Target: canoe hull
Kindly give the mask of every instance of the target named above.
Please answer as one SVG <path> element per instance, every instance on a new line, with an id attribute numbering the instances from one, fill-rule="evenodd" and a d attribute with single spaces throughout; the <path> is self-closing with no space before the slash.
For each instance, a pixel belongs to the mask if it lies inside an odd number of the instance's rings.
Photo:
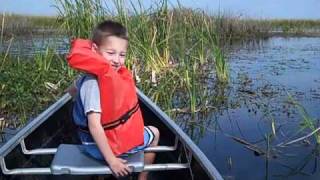
<path id="1" fill-rule="evenodd" d="M 199 157 L 195 158 L 194 143 L 193 146 L 186 145 L 185 137 L 175 130 L 178 127 L 170 127 L 170 122 L 168 125 L 168 117 L 164 117 L 154 106 L 141 92 L 139 97 L 140 105 L 145 121 L 145 125 L 152 125 L 157 127 L 160 131 L 160 145 L 164 145 L 173 146 L 177 136 L 182 141 L 179 143 L 176 151 L 168 152 L 158 152 L 156 158 L 156 163 L 169 163 L 190 162 L 190 168 L 181 170 L 155 171 L 150 173 L 151 179 L 197 179 L 201 180 L 214 178 L 211 171 L 217 171 L 214 169 L 204 169 L 206 165 L 199 161 Z M 71 114 L 72 110 L 72 100 L 69 100 L 58 109 L 44 122 L 30 134 L 25 138 L 25 142 L 27 149 L 46 148 L 56 148 L 60 144 L 80 144 L 76 134 L 76 128 L 72 122 Z M 19 144 L 5 157 L 7 168 L 9 169 L 25 167 L 49 167 L 54 155 L 24 155 L 21 151 Z M 65 175 L 61 176 L 47 175 L 9 175 L 2 175 L 1 179 L 71 179 L 94 179 L 98 176 L 83 176 Z M 219 173 L 216 179 L 220 179 Z M 209 166 L 212 166 L 211 162 Z"/>

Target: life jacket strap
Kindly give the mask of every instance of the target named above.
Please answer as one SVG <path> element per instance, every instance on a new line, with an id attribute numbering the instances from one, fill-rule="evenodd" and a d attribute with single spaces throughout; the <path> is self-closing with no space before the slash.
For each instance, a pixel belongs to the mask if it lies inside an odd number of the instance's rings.
<path id="1" fill-rule="evenodd" d="M 105 130 L 109 130 L 114 128 L 120 125 L 121 124 L 122 124 L 126 123 L 135 112 L 137 112 L 137 111 L 140 107 L 139 108 L 139 103 L 137 102 L 134 107 L 130 109 L 124 114 L 119 118 L 116 120 L 112 122 L 104 124 L 102 124 L 103 129 Z M 83 132 L 88 133 L 89 133 L 89 131 L 88 127 L 80 126 L 78 126 L 78 129 Z"/>
<path id="2" fill-rule="evenodd" d="M 121 124 L 123 124 L 127 122 L 130 118 L 139 108 L 139 103 L 137 102 L 134 107 L 128 110 L 128 111 L 115 121 L 109 123 L 103 124 L 102 123 L 102 128 L 103 126 L 104 130 L 107 130 L 112 129 L 120 125 Z"/>

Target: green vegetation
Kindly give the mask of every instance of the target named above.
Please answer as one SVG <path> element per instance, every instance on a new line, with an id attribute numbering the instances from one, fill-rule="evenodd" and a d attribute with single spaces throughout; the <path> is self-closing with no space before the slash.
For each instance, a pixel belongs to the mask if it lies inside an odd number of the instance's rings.
<path id="1" fill-rule="evenodd" d="M 279 19 L 277 20 L 275 20 L 265 21 L 269 23 L 273 30 L 279 30 L 283 32 L 284 33 L 293 33 L 297 34 L 302 33 L 320 33 L 320 21 L 318 20 L 288 20 L 282 19 L 284 20 Z"/>
<path id="2" fill-rule="evenodd" d="M 269 37 L 276 33 L 280 35 L 300 35 L 298 34 L 320 36 L 320 20 L 288 20 L 274 19 L 270 20 L 266 19 L 257 19 L 243 18 L 231 15 L 220 15 L 218 16 L 212 16 L 215 20 L 217 29 L 217 33 L 221 39 L 232 40 L 232 41 L 245 39 L 248 38 L 252 39 Z"/>
<path id="3" fill-rule="evenodd" d="M 219 46 L 214 22 L 212 18 L 203 11 L 199 11 L 187 9 L 180 6 L 176 9 L 169 9 L 167 0 L 160 1 L 155 5 L 153 9 L 142 9 L 141 2 L 137 5 L 131 4 L 125 5 L 124 1 L 118 0 L 113 1 L 113 4 L 116 8 L 116 14 L 112 14 L 107 11 L 108 7 L 103 7 L 102 1 L 96 0 L 79 0 L 74 3 L 70 0 L 57 0 L 61 20 L 63 26 L 70 37 L 76 37 L 89 38 L 93 27 L 103 19 L 107 18 L 119 21 L 128 28 L 130 40 L 130 44 L 127 62 L 128 67 L 134 68 L 135 75 L 142 80 L 137 84 L 141 89 L 164 109 L 171 113 L 170 109 L 177 106 L 181 109 L 187 109 L 188 112 L 196 112 L 203 109 L 204 96 L 203 91 L 205 85 L 201 85 L 200 81 L 208 75 L 204 71 L 204 66 L 217 66 L 216 71 L 218 81 L 223 82 L 228 82 L 229 75 L 227 62 Z M 180 105 L 173 105 L 178 97 Z"/>
<path id="4" fill-rule="evenodd" d="M 50 104 L 57 100 L 57 99 L 69 85 L 75 74 L 69 69 L 65 60 L 55 54 L 54 50 L 47 48 L 46 52 L 36 55 L 34 59 L 28 59 L 12 58 L 8 56 L 4 59 L 4 54 L 0 55 L 0 117 L 7 121 L 16 125 L 24 124 L 28 118 L 36 115 L 46 108 Z"/>
<path id="5" fill-rule="evenodd" d="M 56 27 L 60 27 L 60 23 L 58 22 L 57 17 L 51 16 L 27 16 L 23 15 L 11 14 L 2 13 L 1 15 L 0 13 L 0 19 L 2 23 L 1 26 L 1 31 L 3 36 L 19 36 L 17 35 L 29 36 L 33 34 L 42 34 L 57 33 L 59 29 Z"/>
<path id="6" fill-rule="evenodd" d="M 220 48 L 215 47 L 214 50 L 214 54 L 215 54 L 214 58 L 215 62 L 215 69 L 218 82 L 225 83 L 229 81 L 229 66 L 227 61 L 226 63 L 226 58 L 225 58 L 223 53 Z"/>
<path id="7" fill-rule="evenodd" d="M 320 135 L 318 131 L 319 126 L 318 123 L 315 118 L 313 118 L 309 115 L 304 107 L 298 102 L 289 94 L 289 102 L 293 104 L 297 109 L 302 118 L 302 122 L 301 124 L 302 130 L 308 129 L 312 131 L 313 132 L 309 135 L 313 135 L 315 137 L 317 144 L 320 144 Z"/>
<path id="8" fill-rule="evenodd" d="M 71 29 L 75 27 L 83 26 L 81 30 L 77 30 L 79 37 L 86 37 L 94 25 L 101 20 L 107 17 L 116 16 L 110 13 L 109 9 L 105 7 L 101 0 L 85 0 L 75 1 L 55 0 L 57 4 L 57 8 L 60 14 L 63 14 L 64 21 L 54 16 L 36 16 L 12 14 L 8 14 L 4 13 L 0 14 L 0 18 L 1 20 L 5 19 L 3 29 L 4 35 L 8 36 L 15 35 L 24 35 L 48 33 L 61 33 L 60 28 L 59 28 L 63 22 L 65 27 L 70 26 L 66 29 Z M 219 36 L 221 40 L 238 40 L 246 38 L 262 38 L 272 35 L 272 33 L 277 32 L 284 35 L 289 34 L 299 34 L 320 35 L 320 20 L 307 20 L 299 19 L 295 20 L 281 19 L 253 19 L 229 13 L 221 12 L 213 15 L 209 15 L 205 13 L 202 15 L 201 11 L 197 10 L 187 9 L 181 6 L 175 9 L 169 9 L 167 5 L 166 11 L 170 11 L 174 12 L 173 17 L 174 21 L 183 19 L 178 16 L 182 15 L 186 18 L 195 18 L 194 21 L 198 21 L 204 18 L 210 19 L 214 25 L 215 33 Z M 117 19 L 126 24 L 131 23 L 131 13 L 129 18 L 129 14 L 127 10 L 125 1 L 121 0 L 114 0 L 111 2 L 117 9 Z M 143 9 L 142 4 L 133 5 L 130 1 L 126 3 L 131 5 L 135 15 L 140 14 L 141 12 L 147 15 L 148 11 L 152 14 L 156 16 L 161 14 L 153 14 L 161 4 L 168 4 L 167 0 L 159 0 L 156 8 L 147 11 Z M 68 21 L 64 20 L 69 17 Z"/>
<path id="9" fill-rule="evenodd" d="M 230 71 L 223 47 L 231 41 L 249 38 L 261 38 L 269 36 L 270 32 L 279 30 L 285 33 L 310 32 L 308 31 L 318 32 L 320 27 L 320 21 L 314 20 L 296 20 L 292 21 L 282 20 L 261 20 L 247 19 L 229 14 L 210 15 L 204 11 L 185 8 L 181 5 L 175 8 L 169 8 L 167 0 L 159 0 L 149 9 L 144 9 L 139 0 L 135 5 L 131 1 L 115 0 L 105 5 L 102 0 L 56 0 L 56 7 L 59 13 L 59 17 L 28 16 L 1 14 L 1 44 L 6 36 L 11 37 L 36 33 L 64 32 L 71 38 L 79 37 L 84 38 L 89 38 L 93 27 L 104 19 L 111 19 L 119 21 L 129 29 L 130 44 L 127 61 L 127 65 L 134 73 L 139 87 L 168 113 L 177 112 L 193 113 L 213 108 L 224 102 L 224 95 L 216 96 L 215 90 L 226 88 L 229 81 Z M 0 69 L 1 74 L 0 93 L 1 105 L 0 117 L 13 117 L 12 114 L 23 121 L 36 113 L 44 106 L 53 101 L 59 95 L 75 75 L 67 66 L 64 59 L 55 54 L 53 49 L 48 48 L 45 53 L 39 53 L 32 59 L 22 61 L 19 57 L 11 57 L 5 52 L 1 54 Z M 111 7 L 116 7 L 114 12 L 110 12 Z M 29 79 L 21 78 L 28 74 Z M 52 90 L 52 87 L 59 87 L 58 90 Z M 51 94 L 45 94 L 50 89 Z M 33 111 L 30 107 L 35 107 Z"/>

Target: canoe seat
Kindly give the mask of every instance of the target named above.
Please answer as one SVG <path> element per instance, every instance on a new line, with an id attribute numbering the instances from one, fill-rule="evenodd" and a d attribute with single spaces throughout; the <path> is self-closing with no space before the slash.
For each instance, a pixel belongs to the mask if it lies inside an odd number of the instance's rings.
<path id="1" fill-rule="evenodd" d="M 58 148 L 51 165 L 51 170 L 52 174 L 73 174 L 78 175 L 101 174 L 112 174 L 111 170 L 105 162 L 97 160 L 87 155 L 83 150 L 82 145 L 65 144 L 61 144 Z M 128 161 L 128 166 L 133 169 L 133 172 L 139 172 L 143 171 L 144 167 L 144 153 L 145 152 L 141 151 L 132 155 L 122 158 Z"/>

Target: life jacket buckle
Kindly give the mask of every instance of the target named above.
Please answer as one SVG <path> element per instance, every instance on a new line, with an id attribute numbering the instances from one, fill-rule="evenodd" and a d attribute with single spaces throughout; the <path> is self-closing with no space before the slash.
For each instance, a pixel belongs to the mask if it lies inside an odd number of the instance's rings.
<path id="1" fill-rule="evenodd" d="M 120 122 L 122 124 L 126 122 L 129 118 L 129 116 L 127 115 L 121 119 Z"/>

